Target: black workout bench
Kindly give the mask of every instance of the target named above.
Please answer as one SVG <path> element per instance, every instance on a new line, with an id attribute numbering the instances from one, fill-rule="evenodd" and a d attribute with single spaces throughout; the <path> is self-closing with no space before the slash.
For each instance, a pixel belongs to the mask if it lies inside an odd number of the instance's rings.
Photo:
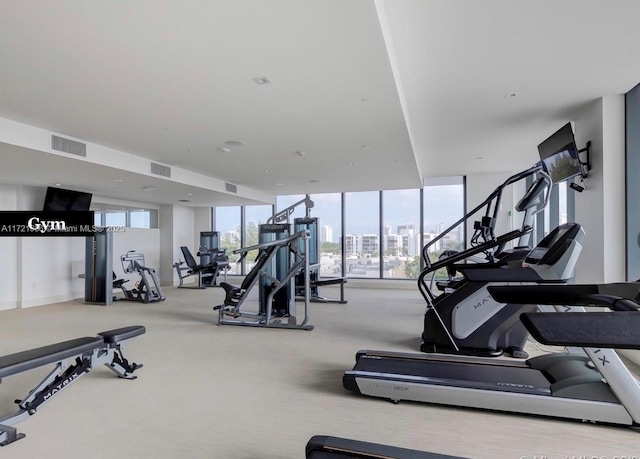
<path id="1" fill-rule="evenodd" d="M 134 371 L 142 366 L 128 361 L 124 356 L 124 342 L 146 333 L 145 326 L 131 326 L 98 333 L 97 337 L 83 337 L 0 357 L 0 381 L 4 378 L 54 363 L 55 367 L 23 400 L 15 400 L 19 407 L 18 413 L 0 419 L 0 446 L 4 446 L 25 437 L 12 426 L 36 413 L 39 407 L 50 400 L 73 382 L 89 372 L 95 366 L 104 364 L 120 377 L 126 379 L 135 379 Z"/>

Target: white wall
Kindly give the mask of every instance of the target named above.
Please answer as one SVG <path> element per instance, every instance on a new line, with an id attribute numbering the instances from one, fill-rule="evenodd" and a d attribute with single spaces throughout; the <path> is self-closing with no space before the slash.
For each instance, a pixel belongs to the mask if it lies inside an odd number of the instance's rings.
<path id="1" fill-rule="evenodd" d="M 17 307 L 18 290 L 18 280 L 17 271 L 18 267 L 17 258 L 17 237 L 0 237 L 0 252 L 3 256 L 0 265 L 0 310 L 7 309 L 11 309 Z M 17 187 L 12 185 L 0 185 L 0 210 L 17 210 Z"/>
<path id="2" fill-rule="evenodd" d="M 173 210 L 174 206 L 170 205 L 162 205 L 159 210 L 160 247 L 159 266 L 157 270 L 161 285 L 174 285 L 174 276 L 177 280 L 177 276 L 172 266 L 177 260 L 174 256 L 173 239 Z"/>
<path id="3" fill-rule="evenodd" d="M 162 205 L 159 211 L 160 245 L 159 267 L 158 271 L 160 275 L 159 279 L 162 285 L 177 285 L 179 279 L 176 271 L 173 267 L 174 263 L 183 259 L 179 246 L 187 246 L 193 254 L 199 243 L 199 234 L 196 239 L 194 219 L 194 209 L 189 207 L 169 205 Z M 193 277 L 185 279 L 186 283 L 193 282 Z"/>
<path id="4" fill-rule="evenodd" d="M 0 263 L 0 309 L 24 308 L 65 301 L 84 296 L 84 280 L 77 277 L 79 273 L 84 273 L 85 249 L 85 237 L 7 237 L 0 239 L 0 251 L 3 255 L 3 263 Z M 114 233 L 114 267 L 117 273 L 122 273 L 120 255 L 131 249 L 145 253 L 147 266 L 154 267 L 159 264 L 160 248 L 159 229 L 147 229 L 127 228 L 123 233 Z M 45 189 L 33 187 L 0 184 L 0 210 L 41 210 L 44 202 Z"/>
<path id="5" fill-rule="evenodd" d="M 624 96 L 609 96 L 596 100 L 575 119 L 575 137 L 579 148 L 583 148 L 587 141 L 591 141 L 591 157 L 592 169 L 589 173 L 588 189 L 581 193 L 576 193 L 575 217 L 577 222 L 583 225 L 586 232 L 586 237 L 578 266 L 576 268 L 576 283 L 597 283 L 625 281 L 624 230 L 625 226 L 624 205 Z"/>
<path id="6" fill-rule="evenodd" d="M 129 274 L 124 273 L 121 261 L 121 256 L 132 250 L 145 255 L 145 267 L 152 268 L 157 272 L 160 264 L 160 230 L 156 228 L 149 229 L 139 228 L 126 228 L 125 232 L 115 232 L 113 235 L 113 270 L 119 278 L 130 279 L 127 289 L 133 288 L 132 282 L 138 281 L 140 277 L 137 273 Z"/>

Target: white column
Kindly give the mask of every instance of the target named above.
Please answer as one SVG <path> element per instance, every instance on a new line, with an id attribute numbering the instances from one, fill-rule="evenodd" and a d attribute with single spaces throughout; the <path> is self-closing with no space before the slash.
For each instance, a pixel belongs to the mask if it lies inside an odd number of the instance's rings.
<path id="1" fill-rule="evenodd" d="M 576 270 L 576 283 L 597 283 L 625 281 L 625 255 L 624 250 L 625 238 L 624 139 L 624 95 L 605 96 L 595 101 L 575 119 L 575 135 L 578 148 L 584 148 L 587 141 L 591 141 L 591 157 L 592 169 L 587 180 L 588 189 L 576 195 L 575 214 L 576 222 L 582 224 L 586 232 L 583 249 Z"/>

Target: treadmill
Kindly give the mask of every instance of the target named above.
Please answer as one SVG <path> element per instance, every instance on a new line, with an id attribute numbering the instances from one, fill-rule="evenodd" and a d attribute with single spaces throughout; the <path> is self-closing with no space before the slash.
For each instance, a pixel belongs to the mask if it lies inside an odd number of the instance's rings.
<path id="1" fill-rule="evenodd" d="M 374 459 L 463 459 L 458 457 L 389 446 L 329 436 L 313 436 L 306 445 L 306 459 L 347 459 L 360 458 L 364 459 L 369 458 Z"/>
<path id="2" fill-rule="evenodd" d="M 493 286 L 488 289 L 497 301 L 554 305 L 563 304 L 572 308 L 571 312 L 522 313 L 521 320 L 533 337 L 543 344 L 582 347 L 583 353 L 541 355 L 524 361 L 458 356 L 421 355 L 378 351 L 361 351 L 357 353 L 355 367 L 343 375 L 343 387 L 358 394 L 389 399 L 395 403 L 405 400 L 511 412 L 623 425 L 637 425 L 640 421 L 640 385 L 616 353 L 614 348 L 640 349 L 640 318 L 639 305 L 631 300 L 613 295 L 601 295 L 598 288 L 568 285 L 540 285 L 536 286 Z M 583 306 L 608 307 L 615 312 L 584 313 Z"/>

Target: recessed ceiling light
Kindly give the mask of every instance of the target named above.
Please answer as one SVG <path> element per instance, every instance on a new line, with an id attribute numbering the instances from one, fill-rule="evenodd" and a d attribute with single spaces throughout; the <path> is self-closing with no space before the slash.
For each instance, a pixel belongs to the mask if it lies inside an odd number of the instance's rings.
<path id="1" fill-rule="evenodd" d="M 271 81 L 268 77 L 264 76 L 260 77 L 253 78 L 253 80 L 256 84 L 261 85 L 270 84 L 271 82 Z"/>
<path id="2" fill-rule="evenodd" d="M 481 156 L 477 156 L 476 158 L 477 160 L 481 160 L 484 158 Z"/>
<path id="3" fill-rule="evenodd" d="M 317 180 L 313 179 L 315 180 L 309 180 L 309 183 L 318 183 L 321 181 Z"/>
<path id="4" fill-rule="evenodd" d="M 115 191 L 121 191 L 121 189 L 120 188 L 116 188 Z"/>
<path id="5" fill-rule="evenodd" d="M 513 92 L 509 93 L 506 93 L 504 97 L 506 98 L 504 99 L 508 99 L 517 97 L 517 93 Z"/>
<path id="6" fill-rule="evenodd" d="M 188 193 L 188 196 L 192 196 L 194 194 L 192 193 Z"/>
<path id="7" fill-rule="evenodd" d="M 357 164 L 357 162 L 352 162 L 348 163 L 350 166 L 356 166 Z"/>
<path id="8" fill-rule="evenodd" d="M 63 185 L 60 183 L 57 183 L 54 185 L 58 187 L 61 186 Z"/>
<path id="9" fill-rule="evenodd" d="M 167 130 L 168 132 L 168 128 L 166 127 L 162 127 L 161 130 L 166 132 Z"/>
<path id="10" fill-rule="evenodd" d="M 180 199 L 179 202 L 187 203 L 191 202 L 190 200 L 186 199 Z"/>
<path id="11" fill-rule="evenodd" d="M 364 144 L 360 146 L 362 147 L 360 148 L 364 149 L 368 149 L 372 146 L 368 144 Z"/>
<path id="12" fill-rule="evenodd" d="M 229 141 L 225 141 L 224 144 L 229 147 L 240 147 L 244 145 L 244 143 L 240 141 L 234 140 L 227 140 Z"/>
<path id="13" fill-rule="evenodd" d="M 400 160 L 397 160 L 397 159 L 392 162 L 396 163 L 400 163 Z"/>
<path id="14" fill-rule="evenodd" d="M 230 148 L 226 147 L 222 147 L 218 149 L 220 152 L 226 153 L 228 153 L 232 150 Z"/>
<path id="15" fill-rule="evenodd" d="M 192 150 L 190 149 L 185 149 L 185 152 L 192 152 Z"/>
<path id="16" fill-rule="evenodd" d="M 308 153 L 305 151 L 296 151 L 295 153 L 299 156 L 301 157 L 306 155 Z"/>
<path id="17" fill-rule="evenodd" d="M 142 189 L 145 191 L 153 191 L 157 190 L 157 188 L 153 186 L 142 186 Z"/>
<path id="18" fill-rule="evenodd" d="M 276 186 L 282 186 L 285 184 L 278 182 L 280 183 L 276 183 Z"/>
<path id="19" fill-rule="evenodd" d="M 123 179 L 119 179 L 115 178 L 117 179 L 113 179 L 114 182 L 123 182 Z"/>
<path id="20" fill-rule="evenodd" d="M 367 99 L 369 98 L 365 97 L 361 99 L 362 102 L 366 102 L 369 100 Z"/>
<path id="21" fill-rule="evenodd" d="M 271 171 L 269 169 L 265 169 L 265 173 L 267 173 Z"/>

